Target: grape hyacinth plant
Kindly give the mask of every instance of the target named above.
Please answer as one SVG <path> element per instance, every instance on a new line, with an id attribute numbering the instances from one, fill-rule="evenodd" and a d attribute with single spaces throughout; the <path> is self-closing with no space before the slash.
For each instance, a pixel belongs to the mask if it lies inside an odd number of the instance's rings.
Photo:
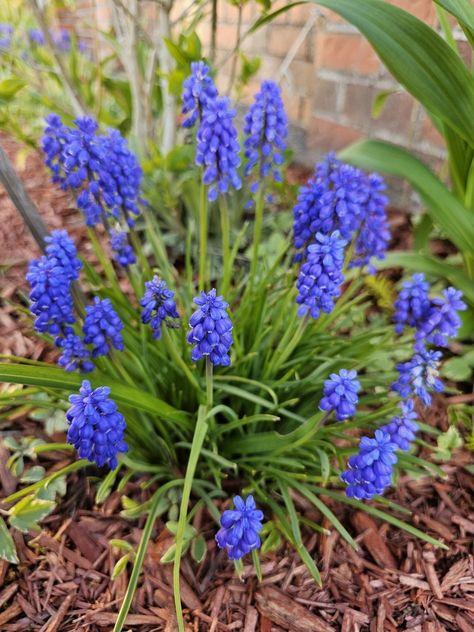
<path id="1" fill-rule="evenodd" d="M 393 283 L 374 271 L 390 245 L 385 183 L 378 174 L 368 174 L 329 155 L 315 169 L 314 177 L 295 194 L 285 181 L 284 157 L 288 123 L 277 84 L 265 80 L 240 129 L 231 99 L 219 96 L 206 63 L 194 63 L 183 89 L 184 126 L 194 130 L 182 135 L 185 145 L 158 159 L 162 173 L 154 180 L 155 158 L 144 159 L 144 171 L 119 130 L 103 130 L 97 120 L 81 116 L 69 127 L 55 113 L 48 116 L 42 146 L 52 182 L 70 194 L 78 209 L 80 240 L 76 243 L 65 231 L 55 230 L 40 244 L 45 253 L 29 265 L 31 327 L 56 354 L 57 364 L 14 357 L 0 364 L 1 379 L 21 385 L 4 396 L 8 406 L 66 416 L 68 431 L 63 445 L 54 438 L 54 449 L 75 450 L 79 459 L 53 471 L 53 476 L 89 476 L 99 504 L 114 490 L 120 490 L 125 516 L 145 521 L 141 543 L 127 559 L 133 565 L 129 585 L 117 615 L 114 632 L 123 630 L 158 516 L 169 532 L 170 547 L 160 562 L 173 564 L 173 589 L 178 627 L 183 632 L 186 618 L 181 601 L 180 564 L 184 554 L 198 564 L 214 545 L 223 550 L 216 563 L 230 559 L 241 576 L 244 556 L 255 565 L 257 579 L 261 576 L 259 555 L 278 549 L 282 541 L 294 548 L 313 580 L 322 583 L 316 560 L 306 547 L 307 535 L 327 527 L 306 517 L 306 505 L 325 517 L 350 546 L 358 546 L 333 509 L 336 503 L 370 513 L 375 498 L 378 517 L 395 523 L 435 547 L 441 542 L 412 524 L 392 503 L 379 498 L 402 473 L 433 474 L 419 430 L 425 428 L 424 408 L 443 387 L 439 374 L 442 355 L 457 352 L 451 342 L 459 333 L 464 302 L 458 289 L 449 287 L 436 298 L 421 273 L 404 284 L 392 310 L 379 307 L 370 288 Z M 24 495 L 40 501 L 41 481 L 15 491 L 5 519 L 10 520 Z M 289 203 L 272 204 L 266 194 L 273 185 Z M 170 212 L 166 223 L 159 211 L 164 200 Z M 138 480 L 139 501 L 132 490 Z M 170 169 L 177 158 L 179 174 Z"/>

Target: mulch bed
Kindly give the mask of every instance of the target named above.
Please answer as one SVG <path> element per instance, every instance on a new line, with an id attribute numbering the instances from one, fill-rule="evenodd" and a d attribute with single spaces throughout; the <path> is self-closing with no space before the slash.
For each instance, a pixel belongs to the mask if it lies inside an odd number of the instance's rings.
<path id="1" fill-rule="evenodd" d="M 411 523 L 448 545 L 448 551 L 433 548 L 410 535 L 361 513 L 335 504 L 330 506 L 358 541 L 359 551 L 352 550 L 333 529 L 327 536 L 305 533 L 305 541 L 323 575 L 323 588 L 318 588 L 295 553 L 286 547 L 262 559 L 263 581 L 258 583 L 252 566 L 245 565 L 243 581 L 239 580 L 223 552 L 217 550 L 214 542 L 215 525 L 204 510 L 196 515 L 195 525 L 207 538 L 207 556 L 199 567 L 185 556 L 182 566 L 182 593 L 188 630 L 263 632 L 290 630 L 305 632 L 377 632 L 411 630 L 417 632 L 474 631 L 474 560 L 472 547 L 474 534 L 474 478 L 465 468 L 472 456 L 460 450 L 450 464 L 443 465 L 447 479 L 424 478 L 416 481 L 404 476 L 387 497 L 412 510 Z M 130 565 L 114 582 L 110 579 L 115 563 L 123 553 L 108 545 L 111 538 L 128 540 L 136 549 L 144 520 L 128 521 L 120 514 L 122 493 L 142 503 L 147 497 L 138 479 L 128 483 L 123 492 L 115 492 L 100 506 L 94 506 L 94 490 L 85 473 L 68 477 L 68 493 L 56 512 L 43 521 L 42 533 L 13 533 L 20 560 L 19 567 L 0 561 L 0 632 L 28 631 L 55 632 L 112 630 L 129 579 Z M 0 190 L 0 224 L 2 300 L 0 307 L 0 352 L 47 360 L 49 352 L 42 341 L 30 334 L 13 304 L 25 289 L 24 276 L 28 261 L 40 253 L 3 190 Z M 158 521 L 146 556 L 144 570 L 125 629 L 146 632 L 176 630 L 171 582 L 171 566 L 159 563 L 173 539 L 162 522 Z M 65 227 L 81 244 L 82 253 L 88 247 L 79 217 L 66 194 L 49 185 L 39 154 L 30 155 L 21 175 L 49 228 Z M 1 431 L 33 436 L 39 434 L 39 426 L 26 418 L 2 421 Z M 391 221 L 396 230 L 396 246 L 407 248 L 410 237 L 409 223 L 403 213 L 391 212 Z M 4 466 L 8 455 L 0 446 L 0 470 L 1 498 L 16 490 L 18 483 Z M 40 457 L 39 462 L 50 472 L 66 465 L 71 457 L 60 452 Z M 300 498 L 294 498 L 300 513 L 329 529 L 329 524 Z M 20 146 L 3 136 L 0 140 L 12 159 Z M 443 427 L 445 420 L 435 408 L 432 421 Z M 446 400 L 437 399 L 444 411 Z"/>

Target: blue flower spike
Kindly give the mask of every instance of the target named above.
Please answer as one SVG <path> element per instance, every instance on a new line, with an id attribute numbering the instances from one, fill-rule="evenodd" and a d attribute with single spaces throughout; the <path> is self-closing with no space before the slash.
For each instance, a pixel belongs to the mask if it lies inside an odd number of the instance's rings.
<path id="1" fill-rule="evenodd" d="M 174 292 L 168 288 L 165 282 L 156 275 L 155 275 L 152 280 L 145 283 L 146 292 L 140 302 L 142 308 L 141 319 L 144 324 L 149 324 L 153 332 L 153 338 L 157 340 L 161 338 L 163 322 L 167 327 L 176 327 L 179 323 L 179 316 L 174 298 Z"/>
<path id="2" fill-rule="evenodd" d="M 182 103 L 183 101 L 182 113 L 189 116 L 183 120 L 182 126 L 186 128 L 192 128 L 201 117 L 202 119 L 202 114 L 209 101 L 213 100 L 218 96 L 218 92 L 215 86 L 208 66 L 202 61 L 191 63 L 191 73 L 186 79 L 183 84 Z"/>
<path id="3" fill-rule="evenodd" d="M 343 421 L 355 414 L 358 401 L 358 393 L 361 387 L 357 377 L 357 372 L 354 370 L 341 369 L 338 374 L 336 373 L 331 374 L 329 379 L 325 381 L 324 388 L 323 397 L 320 402 L 320 409 L 327 412 L 335 410 L 337 421 Z"/>
<path id="4" fill-rule="evenodd" d="M 411 398 L 400 403 L 401 414 L 392 418 L 388 423 L 380 428 L 390 434 L 391 442 L 396 444 L 401 451 L 408 451 L 415 439 L 419 428 L 417 421 L 417 414 L 414 409 L 414 402 Z"/>
<path id="5" fill-rule="evenodd" d="M 92 388 L 89 380 L 84 380 L 78 394 L 74 394 L 69 397 L 69 401 L 72 405 L 66 414 L 69 425 L 67 439 L 77 450 L 79 457 L 94 462 L 100 467 L 107 466 L 114 470 L 117 466 L 117 454 L 127 452 L 128 448 L 124 435 L 126 424 L 124 417 L 118 410 L 114 401 L 109 398 L 110 388 L 106 387 Z"/>
<path id="6" fill-rule="evenodd" d="M 191 330 L 188 335 L 187 339 L 189 343 L 194 345 L 192 352 L 192 360 L 195 362 L 207 355 L 213 365 L 229 366 L 231 362 L 229 352 L 233 341 L 232 332 L 232 322 L 227 313 L 228 304 L 224 301 L 222 296 L 217 296 L 216 289 L 212 289 L 207 294 L 203 291 L 194 301 L 198 308 L 191 317 L 189 323 Z"/>
<path id="7" fill-rule="evenodd" d="M 93 345 L 92 356 L 95 357 L 106 355 L 110 352 L 111 346 L 116 349 L 122 351 L 124 350 L 124 344 L 121 332 L 124 326 L 120 318 L 114 309 L 110 299 L 100 299 L 95 296 L 94 304 L 86 307 L 86 314 L 83 327 L 84 337 L 84 343 Z"/>
<path id="8" fill-rule="evenodd" d="M 263 512 L 257 508 L 253 496 L 249 495 L 245 500 L 240 496 L 235 496 L 233 500 L 235 509 L 224 511 L 221 517 L 221 528 L 217 533 L 215 538 L 219 548 L 227 550 L 230 559 L 237 561 L 253 550 L 259 549 L 261 545 L 259 534 L 263 526 L 262 521 L 264 517 Z"/>
<path id="9" fill-rule="evenodd" d="M 424 349 L 415 353 L 413 357 L 408 361 L 397 365 L 399 376 L 398 380 L 392 384 L 392 389 L 400 394 L 403 398 L 414 396 L 418 396 L 426 407 L 432 403 L 431 391 L 440 392 L 444 391 L 444 386 L 439 377 L 439 366 L 442 356 L 442 352 Z"/>

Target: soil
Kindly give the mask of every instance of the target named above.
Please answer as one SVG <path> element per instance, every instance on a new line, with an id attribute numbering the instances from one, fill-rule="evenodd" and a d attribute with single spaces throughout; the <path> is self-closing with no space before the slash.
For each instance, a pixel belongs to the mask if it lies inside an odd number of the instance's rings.
<path id="1" fill-rule="evenodd" d="M 327 535 L 304 533 L 305 541 L 323 576 L 323 588 L 316 585 L 295 553 L 285 547 L 262 558 L 263 582 L 258 582 L 252 567 L 246 563 L 240 580 L 223 552 L 217 550 L 214 540 L 215 525 L 205 511 L 197 513 L 194 524 L 207 539 L 207 552 L 204 562 L 197 566 L 187 555 L 182 564 L 182 594 L 188 630 L 262 632 L 293 630 L 297 632 L 394 632 L 407 629 L 415 632 L 474 631 L 474 510 L 474 477 L 467 468 L 473 457 L 467 451 L 457 451 L 450 463 L 441 464 L 445 476 L 414 480 L 404 476 L 386 498 L 412 510 L 410 516 L 394 513 L 447 545 L 447 550 L 432 547 L 401 530 L 358 511 L 333 504 L 331 508 L 356 539 L 360 549 L 354 550 L 301 498 L 294 499 L 301 514 L 329 529 Z M 121 515 L 123 494 L 141 503 L 149 497 L 138 478 L 130 481 L 122 491 L 112 493 L 101 506 L 95 506 L 93 480 L 83 472 L 68 476 L 68 494 L 55 512 L 43 521 L 41 532 L 12 532 L 20 559 L 18 566 L 0 560 L 0 632 L 30 631 L 55 632 L 112 630 L 131 572 L 130 563 L 116 580 L 111 580 L 112 569 L 124 552 L 109 546 L 109 539 L 123 539 L 137 548 L 144 520 L 130 521 Z M 2 282 L 2 303 L 0 307 L 0 353 L 48 360 L 52 352 L 32 334 L 14 304 L 25 294 L 24 274 L 29 260 L 40 253 L 6 196 L 0 189 L 0 230 Z M 173 539 L 163 523 L 157 520 L 145 559 L 145 565 L 125 628 L 144 632 L 176 630 L 171 583 L 172 567 L 159 561 Z M 84 240 L 82 225 L 66 194 L 50 185 L 39 155 L 31 154 L 20 173 L 49 228 L 65 227 L 78 240 Z M 37 437 L 39 424 L 21 415 L 1 419 L 0 433 Z M 0 498 L 10 494 L 21 485 L 6 468 L 7 450 L 0 446 Z M 410 237 L 409 222 L 405 214 L 393 210 L 389 216 L 396 232 L 395 245 L 406 248 Z M 69 463 L 73 456 L 58 451 L 40 456 L 37 464 L 43 465 L 49 473 Z M 438 396 L 427 421 L 445 429 L 448 398 Z M 19 145 L 3 136 L 0 140 L 12 159 L 18 154 Z M 88 475 L 98 475 L 92 467 Z"/>

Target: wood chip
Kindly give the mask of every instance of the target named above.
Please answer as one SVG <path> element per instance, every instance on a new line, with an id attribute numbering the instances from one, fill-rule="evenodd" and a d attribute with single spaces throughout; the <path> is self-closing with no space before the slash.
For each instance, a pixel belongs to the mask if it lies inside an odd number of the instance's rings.
<path id="1" fill-rule="evenodd" d="M 364 534 L 362 540 L 367 550 L 377 563 L 383 568 L 397 569 L 397 565 L 395 560 L 386 543 L 379 533 L 376 524 L 373 519 L 362 511 L 355 511 L 352 517 L 352 521 L 358 532 Z"/>
<path id="2" fill-rule="evenodd" d="M 267 586 L 260 589 L 256 592 L 257 609 L 263 615 L 278 625 L 297 632 L 335 632 L 334 628 L 319 617 L 308 612 L 308 610 L 290 598 L 283 592 L 271 586 Z"/>

